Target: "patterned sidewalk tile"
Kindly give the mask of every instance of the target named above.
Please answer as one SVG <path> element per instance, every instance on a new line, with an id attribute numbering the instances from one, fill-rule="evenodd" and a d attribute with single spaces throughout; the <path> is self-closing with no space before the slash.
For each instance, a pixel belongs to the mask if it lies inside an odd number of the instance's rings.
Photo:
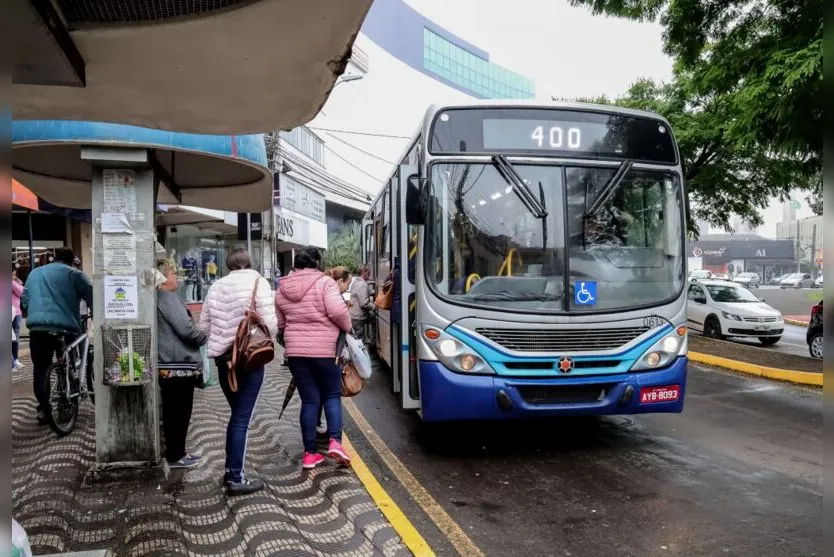
<path id="1" fill-rule="evenodd" d="M 83 404 L 75 432 L 59 440 L 47 426 L 37 426 L 31 387 L 31 362 L 25 361 L 27 367 L 13 376 L 13 514 L 27 531 L 34 554 L 42 554 L 110 548 L 117 557 L 161 556 L 309 556 L 326 557 L 404 556 L 411 555 L 350 470 L 329 466 L 306 472 L 300 469 L 302 449 L 298 421 L 299 400 L 297 395 L 280 421 L 278 415 L 289 380 L 289 372 L 277 364 L 270 366 L 250 430 L 246 465 L 248 474 L 265 479 L 268 487 L 260 493 L 228 499 L 222 488 L 225 434 L 229 411 L 221 390 L 216 386 L 196 391 L 193 416 L 189 431 L 189 446 L 203 453 L 203 464 L 194 470 L 173 471 L 166 482 L 85 483 L 83 479 L 95 460 L 94 411 L 89 401 Z"/>

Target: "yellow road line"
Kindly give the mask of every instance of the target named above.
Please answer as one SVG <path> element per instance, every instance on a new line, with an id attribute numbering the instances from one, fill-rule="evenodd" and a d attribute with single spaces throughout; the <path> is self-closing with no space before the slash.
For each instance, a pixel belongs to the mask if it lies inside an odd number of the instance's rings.
<path id="1" fill-rule="evenodd" d="M 784 319 L 784 322 L 793 325 L 801 327 L 808 327 L 809 323 L 807 321 L 803 321 L 790 319 Z"/>
<path id="2" fill-rule="evenodd" d="M 796 371 L 767 367 L 691 351 L 688 354 L 689 359 L 695 362 L 718 367 L 746 374 L 782 381 L 813 386 L 823 387 L 823 373 Z"/>
<path id="3" fill-rule="evenodd" d="M 371 497 L 400 537 L 408 549 L 417 557 L 434 557 L 435 553 L 409 520 L 388 494 L 372 473 L 353 446 L 347 436 L 343 435 L 343 442 L 352 458 L 351 467 L 365 487 Z"/>
<path id="4" fill-rule="evenodd" d="M 383 461 L 397 479 L 409 493 L 411 497 L 434 523 L 460 555 L 468 557 L 483 557 L 484 553 L 480 550 L 463 530 L 446 512 L 419 482 L 414 476 L 387 446 L 381 438 L 373 429 L 351 399 L 343 399 L 345 409 Z"/>

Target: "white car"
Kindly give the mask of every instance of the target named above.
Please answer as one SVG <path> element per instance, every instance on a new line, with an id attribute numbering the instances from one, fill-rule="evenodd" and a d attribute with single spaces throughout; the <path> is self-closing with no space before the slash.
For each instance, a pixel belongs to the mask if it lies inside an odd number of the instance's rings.
<path id="1" fill-rule="evenodd" d="M 711 271 L 702 269 L 697 269 L 689 272 L 689 281 L 697 280 L 712 279 L 713 275 Z"/>
<path id="2" fill-rule="evenodd" d="M 732 281 L 736 283 L 745 286 L 749 288 L 759 288 L 761 280 L 757 273 L 749 272 L 742 272 L 736 276 Z"/>
<path id="3" fill-rule="evenodd" d="M 812 287 L 815 288 L 823 288 L 823 277 L 821 274 L 814 282 Z"/>
<path id="4" fill-rule="evenodd" d="M 810 288 L 814 282 L 813 277 L 807 273 L 793 273 L 780 282 L 780 288 Z"/>
<path id="5" fill-rule="evenodd" d="M 699 281 L 689 285 L 688 295 L 687 318 L 689 328 L 702 333 L 706 336 L 717 339 L 723 339 L 727 337 L 736 337 L 757 338 L 763 345 L 775 345 L 781 338 L 785 326 L 782 314 L 764 302 L 742 285 L 720 281 Z"/>

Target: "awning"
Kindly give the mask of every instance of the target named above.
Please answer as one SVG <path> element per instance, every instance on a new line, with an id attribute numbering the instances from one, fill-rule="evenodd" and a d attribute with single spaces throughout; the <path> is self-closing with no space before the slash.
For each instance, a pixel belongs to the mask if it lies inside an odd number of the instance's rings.
<path id="1" fill-rule="evenodd" d="M 37 211 L 39 210 L 39 201 L 37 196 L 31 191 L 13 178 L 12 183 L 12 202 L 13 208 L 16 207 Z"/>
<path id="2" fill-rule="evenodd" d="M 101 121 L 196 133 L 256 133 L 293 128 L 312 120 L 324 104 L 338 76 L 344 72 L 356 36 L 373 0 L 247 0 L 164 2 L 156 0 L 57 2 L 11 0 L 9 14 L 13 60 L 12 113 L 15 119 L 64 119 Z"/>
<path id="3" fill-rule="evenodd" d="M 12 121 L 12 175 L 41 198 L 61 208 L 91 209 L 91 192 L 92 170 L 89 163 L 81 159 L 81 149 L 85 146 L 121 147 L 148 149 L 155 163 L 155 171 L 162 181 L 158 198 L 158 203 L 194 206 L 237 212 L 258 212 L 269 209 L 272 204 L 272 176 L 267 166 L 265 143 L 262 135 L 222 136 L 178 133 L 117 124 L 52 120 L 48 121 Z"/>

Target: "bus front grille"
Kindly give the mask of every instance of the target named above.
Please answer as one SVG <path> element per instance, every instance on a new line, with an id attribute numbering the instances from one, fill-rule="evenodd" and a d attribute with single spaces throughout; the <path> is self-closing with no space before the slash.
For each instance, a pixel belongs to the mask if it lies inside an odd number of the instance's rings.
<path id="1" fill-rule="evenodd" d="M 603 400 L 611 386 L 607 385 L 566 385 L 564 386 L 528 386 L 518 387 L 519 394 L 527 404 L 537 405 L 578 404 L 599 402 Z"/>
<path id="2" fill-rule="evenodd" d="M 630 328 L 606 329 L 587 328 L 579 329 L 535 329 L 477 328 L 476 332 L 506 349 L 521 352 L 584 352 L 615 349 L 625 345 L 648 331 L 647 327 L 634 327 Z"/>

